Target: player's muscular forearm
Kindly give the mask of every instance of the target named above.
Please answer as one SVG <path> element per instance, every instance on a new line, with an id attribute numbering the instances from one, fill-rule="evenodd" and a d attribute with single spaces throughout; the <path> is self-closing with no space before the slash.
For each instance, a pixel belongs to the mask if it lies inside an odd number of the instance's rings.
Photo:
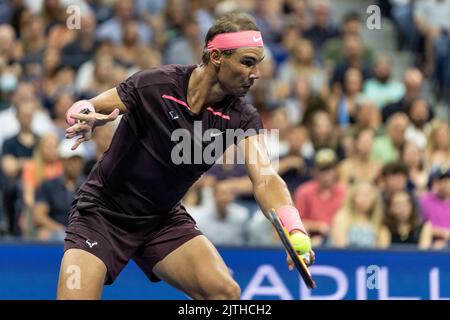
<path id="1" fill-rule="evenodd" d="M 285 183 L 278 174 L 275 173 L 271 175 L 266 175 L 261 178 L 258 182 L 254 184 L 254 193 L 255 197 L 259 204 L 263 212 L 267 217 L 268 211 L 272 208 L 278 208 L 285 205 L 292 205 L 292 200 L 288 189 Z"/>
<path id="2" fill-rule="evenodd" d="M 118 94 L 118 93 L 115 87 L 104 92 L 89 100 L 89 101 L 94 107 L 97 113 L 105 114 L 109 114 L 114 111 L 114 109 L 118 108 L 121 114 L 126 113 L 126 107 L 123 103 Z"/>

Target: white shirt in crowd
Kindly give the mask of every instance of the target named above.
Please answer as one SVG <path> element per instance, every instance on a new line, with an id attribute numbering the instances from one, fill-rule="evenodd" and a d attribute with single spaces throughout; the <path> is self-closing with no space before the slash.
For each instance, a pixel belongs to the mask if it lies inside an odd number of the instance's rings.
<path id="1" fill-rule="evenodd" d="M 212 188 L 204 188 L 202 191 L 202 203 L 198 206 L 186 206 L 187 210 L 196 221 L 198 227 L 211 242 L 216 245 L 236 245 L 236 246 L 245 244 L 245 225 L 249 218 L 249 213 L 246 208 L 235 203 L 230 203 L 226 210 L 226 216 L 224 220 L 221 220 L 218 215 Z"/>

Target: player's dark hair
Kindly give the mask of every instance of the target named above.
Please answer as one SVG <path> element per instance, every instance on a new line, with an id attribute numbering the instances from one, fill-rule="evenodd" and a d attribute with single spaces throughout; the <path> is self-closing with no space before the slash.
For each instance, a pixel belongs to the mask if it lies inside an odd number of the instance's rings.
<path id="1" fill-rule="evenodd" d="M 217 20 L 213 26 L 209 29 L 205 38 L 205 47 L 202 58 L 202 62 L 205 64 L 208 64 L 210 59 L 210 53 L 206 49 L 208 42 L 213 39 L 216 35 L 224 33 L 243 31 L 252 30 L 256 31 L 260 31 L 256 24 L 255 20 L 249 15 L 244 13 L 231 13 L 224 15 Z M 230 50 L 226 50 L 222 52 L 225 55 L 231 55 L 234 51 L 234 49 Z"/>

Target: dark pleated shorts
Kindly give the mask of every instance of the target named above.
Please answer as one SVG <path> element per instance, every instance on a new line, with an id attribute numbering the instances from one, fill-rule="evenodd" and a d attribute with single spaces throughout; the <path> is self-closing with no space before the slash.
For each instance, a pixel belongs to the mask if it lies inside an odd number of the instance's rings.
<path id="1" fill-rule="evenodd" d="M 123 228 L 123 224 L 102 213 L 106 211 L 96 206 L 82 209 L 74 203 L 69 214 L 69 220 L 66 232 L 64 251 L 75 248 L 84 250 L 94 255 L 104 262 L 107 268 L 106 285 L 112 284 L 118 275 L 132 258 L 152 282 L 157 282 L 161 280 L 153 273 L 153 269 L 156 264 L 177 248 L 198 235 L 202 235 L 201 231 L 197 228 L 195 220 L 188 214 L 183 206 L 179 206 L 166 216 L 151 226 L 131 228 Z"/>

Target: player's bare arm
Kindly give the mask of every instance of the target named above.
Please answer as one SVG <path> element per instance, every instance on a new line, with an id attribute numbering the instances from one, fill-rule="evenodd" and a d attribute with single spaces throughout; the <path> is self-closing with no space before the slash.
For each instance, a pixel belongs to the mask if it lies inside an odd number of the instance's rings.
<path id="1" fill-rule="evenodd" d="M 264 215 L 269 219 L 268 214 L 269 210 L 273 208 L 282 216 L 285 209 L 289 209 L 293 214 L 297 214 L 298 221 L 296 225 L 287 228 L 291 236 L 297 233 L 307 233 L 300 220 L 298 212 L 294 207 L 289 191 L 285 183 L 282 179 L 272 167 L 270 161 L 267 150 L 264 143 L 264 138 L 262 134 L 249 137 L 240 142 L 239 147 L 243 152 L 245 159 L 246 166 L 248 174 L 252 182 L 255 197 Z M 314 261 L 314 253 L 311 249 L 310 254 L 310 259 L 306 260 L 307 264 L 312 264 Z M 292 261 L 288 258 L 289 267 L 292 269 L 293 265 Z"/>

